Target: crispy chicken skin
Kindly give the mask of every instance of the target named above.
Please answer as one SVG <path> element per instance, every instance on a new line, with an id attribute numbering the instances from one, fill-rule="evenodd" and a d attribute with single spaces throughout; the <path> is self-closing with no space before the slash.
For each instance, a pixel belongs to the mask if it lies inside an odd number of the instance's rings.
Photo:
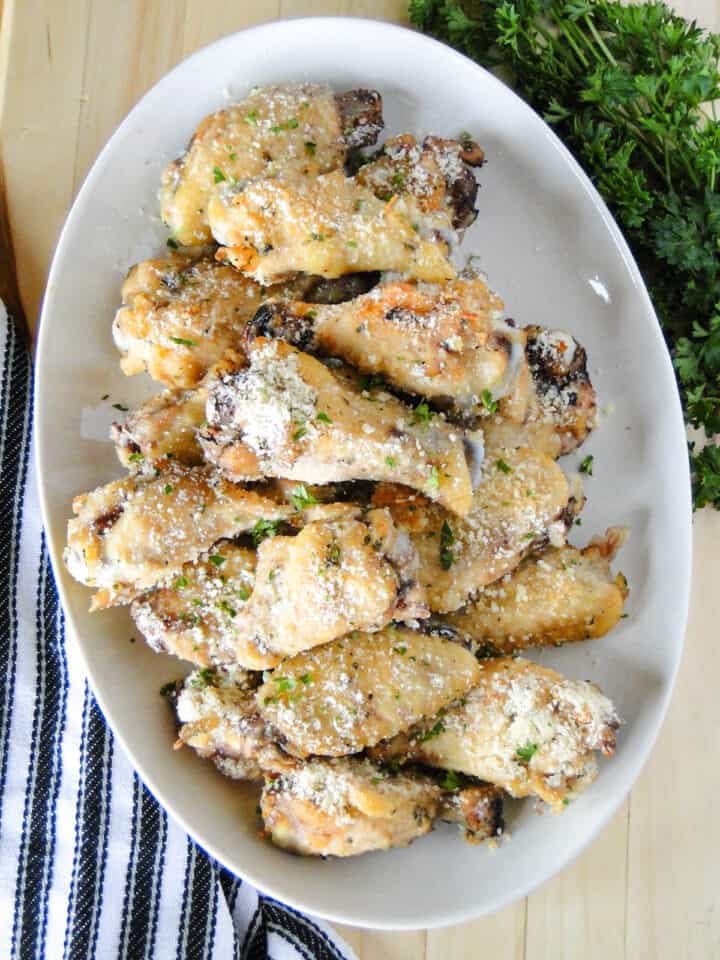
<path id="1" fill-rule="evenodd" d="M 421 718 L 431 716 L 477 684 L 480 673 L 477 659 L 463 646 L 431 634 L 427 635 L 406 628 L 390 627 L 374 634 L 358 633 L 300 654 L 284 662 L 257 691 L 256 700 L 259 712 L 277 733 L 279 741 L 287 752 L 299 757 L 311 755 L 338 756 L 357 752 L 409 728 Z"/>
<path id="2" fill-rule="evenodd" d="M 116 314 L 113 325 L 114 342 L 122 355 L 120 366 L 127 376 L 147 371 L 153 379 L 169 386 L 184 388 L 196 386 L 212 365 L 221 359 L 226 349 L 238 343 L 246 322 L 257 310 L 263 299 L 260 286 L 229 267 L 212 260 L 175 257 L 141 262 L 131 269 L 122 289 L 123 305 Z"/>
<path id="3" fill-rule="evenodd" d="M 514 569 L 529 551 L 548 541 L 559 546 L 564 542 L 569 521 L 570 489 L 562 470 L 546 455 L 538 451 L 522 449 L 498 451 L 482 463 L 480 481 L 473 496 L 473 503 L 468 515 L 458 518 L 411 491 L 394 485 L 384 484 L 377 487 L 372 500 L 375 505 L 388 507 L 397 526 L 408 533 L 420 557 L 419 581 L 426 589 L 431 611 L 443 613 L 456 610 L 479 591 Z"/>
<path id="4" fill-rule="evenodd" d="M 421 211 L 427 213 L 440 210 L 448 213 L 454 228 L 463 229 L 473 223 L 477 216 L 475 207 L 478 185 L 471 168 L 481 166 L 484 161 L 484 153 L 473 140 L 458 141 L 429 136 L 420 145 L 411 134 L 403 134 L 386 141 L 374 159 L 360 167 L 356 175 L 357 182 L 365 186 L 383 200 L 393 195 L 407 193 L 415 198 Z"/>
<path id="5" fill-rule="evenodd" d="M 235 779 L 250 780 L 261 778 L 265 769 L 279 770 L 292 761 L 284 756 L 273 740 L 273 734 L 257 711 L 254 696 L 260 675 L 227 666 L 196 671 L 179 684 L 174 700 L 179 727 L 175 749 L 187 745 L 202 757 L 211 760 L 222 773 Z"/>
<path id="6" fill-rule="evenodd" d="M 258 549 L 255 588 L 247 604 L 231 619 L 237 643 L 232 659 L 249 668 L 262 669 L 276 666 L 282 659 L 339 638 L 353 630 L 376 631 L 394 620 L 415 619 L 429 615 L 422 591 L 414 578 L 417 572 L 417 555 L 407 540 L 398 551 L 398 534 L 387 511 L 375 510 L 368 513 L 364 522 L 352 519 L 309 523 L 295 537 L 277 536 L 263 540 Z"/>
<path id="7" fill-rule="evenodd" d="M 404 846 L 433 829 L 435 820 L 446 819 L 461 824 L 474 842 L 502 834 L 502 794 L 494 788 L 484 785 L 465 787 L 453 793 L 443 789 L 432 777 L 413 771 L 386 772 L 366 759 L 339 759 L 299 763 L 285 772 L 266 776 L 260 807 L 266 830 L 276 845 L 302 855 L 343 857 Z"/>
<path id="8" fill-rule="evenodd" d="M 382 744 L 372 753 L 377 760 L 404 757 L 448 770 L 456 770 L 499 786 L 515 797 L 536 796 L 560 812 L 568 801 L 591 783 L 598 771 L 592 751 L 600 750 L 605 756 L 613 756 L 619 722 L 612 704 L 591 682 L 568 680 L 558 673 L 521 658 L 498 658 L 480 661 L 481 677 L 479 684 L 456 705 L 388 743 Z"/>
<path id="9" fill-rule="evenodd" d="M 168 458 L 189 466 L 200 465 L 203 461 L 202 449 L 197 439 L 197 430 L 205 421 L 206 390 L 199 388 L 195 390 L 168 390 L 152 397 L 128 414 L 123 423 L 115 422 L 111 428 L 110 435 L 121 463 L 130 470 L 152 470 L 156 461 Z"/>
<path id="10" fill-rule="evenodd" d="M 170 464 L 156 478 L 135 474 L 74 498 L 73 510 L 77 516 L 69 521 L 64 561 L 71 574 L 82 583 L 99 589 L 93 600 L 92 609 L 128 601 L 167 578 L 179 573 L 184 563 L 195 560 L 220 539 L 233 537 L 251 529 L 260 520 L 284 519 L 293 509 L 231 483 L 206 468 L 191 468 Z"/>
<path id="11" fill-rule="evenodd" d="M 246 606 L 254 587 L 256 559 L 255 552 L 229 541 L 220 541 L 194 562 L 184 564 L 177 577 L 169 583 L 138 598 L 132 603 L 131 614 L 136 626 L 153 650 L 159 653 L 169 653 L 203 667 L 219 662 L 227 663 L 235 660 L 236 632 L 233 624 L 236 617 Z"/>
<path id="12" fill-rule="evenodd" d="M 367 479 L 400 482 L 420 490 L 455 513 L 464 515 L 472 503 L 471 479 L 461 435 L 440 417 L 424 418 L 394 397 L 378 392 L 372 398 L 361 390 L 358 381 L 281 341 L 256 338 L 247 347 L 248 365 L 230 362 L 208 379 L 207 430 L 200 435 L 207 460 L 217 465 L 224 475 L 234 480 L 249 480 L 264 476 L 287 478 L 309 483 L 325 483 Z"/>
<path id="13" fill-rule="evenodd" d="M 480 643 L 491 647 L 499 654 L 513 654 L 529 647 L 555 645 L 601 637 L 615 627 L 621 618 L 628 591 L 625 577 L 620 573 L 613 577 L 609 564 L 625 539 L 626 531 L 621 528 L 609 528 L 604 538 L 595 538 L 581 551 L 567 544 L 559 548 L 550 547 L 538 555 L 527 557 L 518 568 L 501 579 L 483 588 L 474 601 L 462 610 L 447 616 L 446 620 Z"/>
<path id="14" fill-rule="evenodd" d="M 247 326 L 246 336 L 276 336 L 306 351 L 340 357 L 366 373 L 380 376 L 399 389 L 450 404 L 463 414 L 471 414 L 484 404 L 482 398 L 504 390 L 506 379 L 512 375 L 511 357 L 523 348 L 518 331 L 503 322 L 503 303 L 480 279 L 451 281 L 444 284 L 420 284 L 392 281 L 382 284 L 352 301 L 330 306 L 316 306 L 301 302 L 270 300 L 264 303 Z"/>
<path id="15" fill-rule="evenodd" d="M 179 246 L 188 246 L 206 243 L 211 239 L 207 216 L 208 202 L 218 184 L 260 176 L 275 176 L 282 171 L 310 177 L 339 168 L 344 164 L 348 148 L 374 144 L 383 126 L 381 97 L 375 91 L 355 90 L 335 96 L 329 88 L 314 83 L 257 88 L 242 102 L 207 116 L 198 127 L 186 152 L 166 168 L 162 178 L 161 215 Z"/>
<path id="16" fill-rule="evenodd" d="M 396 195 L 385 201 L 338 170 L 313 179 L 288 176 L 247 181 L 238 185 L 227 185 L 212 196 L 209 203 L 209 220 L 213 235 L 221 246 L 216 256 L 258 282 L 267 285 L 300 273 L 314 274 L 329 278 L 360 271 L 395 271 L 420 280 L 434 282 L 454 278 L 455 270 L 448 260 L 449 246 L 445 239 L 451 231 L 449 215 L 441 210 L 424 214 L 411 194 Z"/>
<path id="17" fill-rule="evenodd" d="M 597 398 L 588 374 L 586 352 L 576 340 L 566 332 L 530 326 L 521 331 L 526 346 L 510 391 L 498 401 L 496 413 L 488 413 L 482 424 L 487 448 L 527 446 L 540 450 L 555 458 L 570 452 L 581 445 L 595 426 L 597 419 Z"/>

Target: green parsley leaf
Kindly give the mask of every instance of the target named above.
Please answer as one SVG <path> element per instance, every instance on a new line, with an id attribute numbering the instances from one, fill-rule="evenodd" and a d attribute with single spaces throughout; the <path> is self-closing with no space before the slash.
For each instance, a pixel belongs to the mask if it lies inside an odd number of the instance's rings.
<path id="1" fill-rule="evenodd" d="M 490 415 L 497 412 L 498 406 L 498 401 L 493 399 L 492 392 L 488 389 L 484 389 L 481 395 L 481 399 L 484 407 Z"/>
<path id="2" fill-rule="evenodd" d="M 397 464 L 395 459 L 391 456 L 387 456 L 386 455 L 385 460 L 386 465 L 392 469 L 396 467 Z"/>
<path id="3" fill-rule="evenodd" d="M 193 347 L 197 346 L 197 342 L 191 339 L 187 339 L 178 337 L 170 337 L 171 341 L 177 344 L 182 345 L 189 347 Z"/>
<path id="4" fill-rule="evenodd" d="M 193 687 L 200 689 L 204 688 L 212 684 L 215 679 L 215 673 L 214 669 L 210 667 L 206 667 L 196 672 L 191 678 L 190 682 Z"/>
<path id="5" fill-rule="evenodd" d="M 441 528 L 440 537 L 440 560 L 442 569 L 449 570 L 454 561 L 454 556 L 452 548 L 456 539 L 454 533 L 447 520 L 444 520 Z"/>
<path id="6" fill-rule="evenodd" d="M 514 472 L 512 467 L 505 461 L 502 459 L 496 459 L 495 465 L 499 470 L 505 474 L 509 474 Z"/>
<path id="7" fill-rule="evenodd" d="M 403 656 L 406 654 L 407 650 L 407 646 L 403 645 L 399 645 L 395 647 L 393 647 L 394 652 L 398 653 L 399 655 Z"/>
<path id="8" fill-rule="evenodd" d="M 303 510 L 310 506 L 318 504 L 319 502 L 307 489 L 304 484 L 298 484 L 294 489 L 291 495 L 292 502 L 297 510 Z"/>
<path id="9" fill-rule="evenodd" d="M 331 424 L 333 421 L 325 411 L 319 411 L 317 414 L 315 419 L 320 422 Z"/>
<path id="10" fill-rule="evenodd" d="M 261 519 L 255 525 L 250 532 L 255 548 L 265 539 L 276 535 L 279 527 L 279 521 L 272 521 Z"/>
<path id="11" fill-rule="evenodd" d="M 248 113 L 245 118 L 245 122 L 252 125 L 257 125 L 257 112 L 254 110 Z"/>
<path id="12" fill-rule="evenodd" d="M 579 472 L 586 474 L 589 476 L 593 476 L 593 463 L 594 459 L 593 455 L 589 455 L 584 458 L 580 464 L 579 468 Z"/>
<path id="13" fill-rule="evenodd" d="M 412 411 L 412 422 L 416 424 L 422 423 L 426 424 L 429 423 L 434 415 L 434 413 L 428 406 L 427 402 L 423 401 Z"/>
<path id="14" fill-rule="evenodd" d="M 447 770 L 441 782 L 441 787 L 446 790 L 451 791 L 456 791 L 464 784 L 465 780 L 462 775 L 452 770 Z"/>
<path id="15" fill-rule="evenodd" d="M 225 562 L 226 558 L 218 554 L 213 554 L 208 557 L 209 562 L 218 567 L 222 566 Z"/>
<path id="16" fill-rule="evenodd" d="M 427 488 L 432 491 L 436 491 L 439 487 L 439 472 L 437 466 L 432 466 L 429 477 L 426 484 Z"/>
<path id="17" fill-rule="evenodd" d="M 307 434 L 307 430 L 305 426 L 301 426 L 293 433 L 292 438 L 295 443 Z"/>
<path id="18" fill-rule="evenodd" d="M 215 166 L 214 168 L 213 166 L 214 182 L 217 183 L 227 180 L 226 179 L 225 175 L 219 167 Z"/>
<path id="19" fill-rule="evenodd" d="M 242 585 L 236 591 L 237 595 L 241 600 L 246 602 L 250 597 L 250 590 L 246 586 Z"/>
<path id="20" fill-rule="evenodd" d="M 538 749 L 538 745 L 531 742 L 527 741 L 525 745 L 517 748 L 516 751 L 516 756 L 519 761 L 523 763 L 528 764 Z"/>
<path id="21" fill-rule="evenodd" d="M 287 122 L 288 129 L 296 129 L 299 125 L 299 121 L 295 117 L 291 117 Z"/>
<path id="22" fill-rule="evenodd" d="M 280 676 L 282 677 L 273 677 L 273 680 L 276 685 L 277 692 L 280 693 L 291 691 L 295 689 L 297 682 L 295 678 L 290 676 L 286 677 Z"/>
<path id="23" fill-rule="evenodd" d="M 165 495 L 168 495 L 172 493 L 174 489 L 173 485 L 169 483 L 168 483 L 164 485 L 163 491 Z"/>
<path id="24" fill-rule="evenodd" d="M 418 738 L 419 743 L 426 742 L 440 735 L 446 729 L 443 721 L 440 718 L 432 727 L 421 734 Z"/>
<path id="25" fill-rule="evenodd" d="M 188 586 L 189 582 L 188 578 L 184 575 L 178 577 L 175 581 L 174 588 L 179 590 L 184 588 Z"/>
<path id="26" fill-rule="evenodd" d="M 135 452 L 130 454 L 128 458 L 129 462 L 133 462 L 135 463 L 144 461 L 144 455 L 140 452 Z"/>
<path id="27" fill-rule="evenodd" d="M 316 152 L 317 147 L 315 143 L 311 141 L 307 141 L 304 146 L 306 151 L 309 155 L 314 156 Z"/>

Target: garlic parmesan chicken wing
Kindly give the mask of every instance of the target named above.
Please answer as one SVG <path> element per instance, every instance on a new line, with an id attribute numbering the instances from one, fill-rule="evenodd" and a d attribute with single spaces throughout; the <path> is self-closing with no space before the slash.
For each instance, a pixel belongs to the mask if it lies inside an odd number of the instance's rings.
<path id="1" fill-rule="evenodd" d="M 408 770 L 392 772 L 383 770 L 368 760 L 340 759 L 299 763 L 284 772 L 267 776 L 260 803 L 260 811 L 267 831 L 276 845 L 301 855 L 343 857 L 404 846 L 433 829 L 437 819 L 460 823 L 468 838 L 475 842 L 500 835 L 503 829 L 501 792 L 487 785 L 469 786 L 453 792 L 444 789 L 432 777 Z"/>
<path id="2" fill-rule="evenodd" d="M 274 300 L 265 301 L 247 327 L 247 336 L 278 337 L 306 351 L 323 353 L 342 358 L 366 373 L 380 376 L 399 389 L 447 404 L 467 416 L 483 405 L 482 398 L 503 393 L 514 375 L 517 356 L 524 351 L 519 332 L 503 322 L 503 302 L 479 279 L 450 281 L 443 284 L 414 284 L 392 280 L 349 302 L 322 307 L 301 302 Z"/>
<path id="3" fill-rule="evenodd" d="M 599 751 L 609 758 L 614 752 L 619 721 L 612 704 L 595 685 L 585 681 L 570 681 L 554 671 L 520 658 L 498 658 L 480 661 L 481 680 L 459 703 L 420 725 L 408 735 L 402 735 L 372 752 L 376 759 L 405 758 L 476 777 L 500 787 L 515 797 L 536 796 L 558 810 L 590 784 L 598 773 L 593 751 Z"/>
<path id="4" fill-rule="evenodd" d="M 246 607 L 254 586 L 256 559 L 255 552 L 230 541 L 221 541 L 195 561 L 183 565 L 178 575 L 167 584 L 141 596 L 132 603 L 131 614 L 136 626 L 152 649 L 160 653 L 169 653 L 202 667 L 235 661 L 237 640 L 234 622 L 239 612 Z"/>
<path id="5" fill-rule="evenodd" d="M 588 374 L 586 352 L 574 338 L 565 332 L 530 326 L 521 331 L 525 349 L 510 390 L 485 410 L 486 418 L 482 423 L 486 447 L 490 450 L 505 447 L 530 446 L 556 458 L 570 452 L 581 445 L 595 426 L 597 419 L 597 398 Z"/>
<path id="6" fill-rule="evenodd" d="M 168 465 L 158 476 L 148 477 L 136 474 L 76 497 L 72 504 L 76 517 L 69 521 L 64 561 L 71 574 L 80 582 L 99 589 L 91 604 L 93 609 L 125 602 L 179 572 L 184 563 L 195 560 L 220 539 L 234 537 L 253 528 L 259 520 L 279 520 L 291 515 L 293 509 L 231 483 L 208 469 Z"/>
<path id="7" fill-rule="evenodd" d="M 300 758 L 311 755 L 338 756 L 355 753 L 409 728 L 421 718 L 431 716 L 476 685 L 480 676 L 480 668 L 474 656 L 462 646 L 432 634 L 424 634 L 405 628 L 387 627 L 376 634 L 354 633 L 343 639 L 297 655 L 282 664 L 257 691 L 256 701 L 259 712 L 273 729 L 285 751 Z"/>
<path id="8" fill-rule="evenodd" d="M 227 186 L 213 195 L 209 203 L 209 220 L 213 235 L 221 247 L 216 256 L 258 282 L 267 285 L 303 272 L 330 278 L 360 271 L 395 271 L 417 279 L 433 282 L 455 278 L 455 270 L 448 259 L 449 214 L 438 211 L 424 214 L 412 194 L 395 195 L 385 202 L 338 170 L 313 179 L 288 176 L 251 180 Z"/>
<path id="9" fill-rule="evenodd" d="M 219 184 L 260 176 L 274 177 L 282 171 L 310 177 L 343 167 L 348 149 L 374 144 L 383 126 L 381 97 L 376 91 L 354 90 L 335 96 L 328 87 L 315 84 L 298 84 L 253 89 L 244 101 L 207 116 L 198 127 L 185 154 L 168 166 L 163 175 L 161 197 L 161 214 L 177 244 L 187 246 L 207 243 L 211 238 L 207 217 L 208 201 Z"/>
<path id="10" fill-rule="evenodd" d="M 186 388 L 196 386 L 210 367 L 221 359 L 226 349 L 238 343 L 246 322 L 252 317 L 262 302 L 261 288 L 229 267 L 213 260 L 176 257 L 141 262 L 131 269 L 122 289 L 123 305 L 116 314 L 113 325 L 114 342 L 122 355 L 121 368 L 127 376 L 147 371 L 153 379 L 173 387 Z"/>
<path id="11" fill-rule="evenodd" d="M 175 749 L 187 745 L 203 758 L 212 760 L 220 772 L 235 779 L 246 780 L 261 779 L 264 770 L 278 770 L 292 761 L 284 755 L 273 739 L 273 733 L 258 713 L 255 703 L 255 693 L 260 675 L 228 666 L 198 670 L 181 682 L 172 686 L 171 696 L 180 726 Z"/>
<path id="12" fill-rule="evenodd" d="M 203 453 L 197 438 L 198 428 L 204 423 L 207 394 L 203 388 L 193 390 L 168 390 L 152 397 L 128 414 L 123 423 L 113 422 L 110 433 L 120 462 L 130 470 L 152 470 L 157 461 L 169 458 L 192 467 L 203 463 Z"/>
<path id="13" fill-rule="evenodd" d="M 246 606 L 232 615 L 232 627 L 236 640 L 234 654 L 228 658 L 250 668 L 261 669 L 276 666 L 282 659 L 328 642 L 355 630 L 376 631 L 394 620 L 416 619 L 429 615 L 423 592 L 416 583 L 417 555 L 407 540 L 402 543 L 387 511 L 375 510 L 368 513 L 364 522 L 352 519 L 308 523 L 295 537 L 275 536 L 264 540 L 259 546 L 254 590 Z"/>
<path id="14" fill-rule="evenodd" d="M 613 576 L 609 564 L 625 539 L 626 531 L 621 528 L 609 528 L 604 538 L 595 538 L 582 551 L 567 544 L 559 548 L 549 547 L 536 556 L 529 556 L 516 570 L 482 589 L 474 601 L 462 610 L 447 616 L 446 621 L 470 636 L 478 643 L 488 646 L 499 654 L 513 654 L 529 647 L 555 645 L 601 637 L 616 626 L 623 614 L 624 603 L 628 593 L 627 583 L 622 573 Z"/>
<path id="15" fill-rule="evenodd" d="M 262 477 L 281 477 L 309 483 L 326 483 L 363 479 L 401 482 L 423 492 L 458 515 L 466 513 L 472 502 L 471 480 L 461 433 L 438 416 L 430 417 L 426 410 L 414 410 L 387 394 L 366 395 L 353 377 L 327 365 L 281 341 L 256 338 L 247 346 L 248 366 L 230 362 L 208 380 L 207 429 L 200 435 L 205 454 L 231 480 L 250 480 Z"/>
<path id="16" fill-rule="evenodd" d="M 537 450 L 522 449 L 497 451 L 482 463 L 480 480 L 474 494 L 470 511 L 463 517 L 457 517 L 412 491 L 388 484 L 378 485 L 373 497 L 374 505 L 389 508 L 396 526 L 408 533 L 420 559 L 418 580 L 426 588 L 430 610 L 443 613 L 458 609 L 480 590 L 514 569 L 528 552 L 549 541 L 556 546 L 563 545 L 573 509 L 568 483 L 561 469 L 546 455 Z"/>
<path id="17" fill-rule="evenodd" d="M 458 141 L 429 136 L 420 145 L 411 134 L 403 134 L 386 141 L 373 159 L 360 167 L 355 178 L 357 182 L 368 188 L 381 199 L 388 199 L 393 195 L 407 193 L 414 197 L 423 213 L 441 211 L 448 214 L 453 228 L 460 230 L 472 224 L 477 216 L 475 203 L 479 186 L 471 168 L 484 164 L 484 152 L 472 139 Z"/>

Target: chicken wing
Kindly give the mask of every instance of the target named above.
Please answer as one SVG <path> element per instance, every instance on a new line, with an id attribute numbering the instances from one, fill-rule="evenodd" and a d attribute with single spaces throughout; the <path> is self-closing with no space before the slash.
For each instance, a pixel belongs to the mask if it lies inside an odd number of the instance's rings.
<path id="1" fill-rule="evenodd" d="M 462 610 L 447 616 L 447 621 L 471 636 L 476 642 L 491 646 L 498 654 L 512 654 L 533 646 L 556 645 L 604 636 L 620 621 L 628 592 L 626 578 L 620 573 L 612 577 L 610 562 L 625 539 L 626 531 L 621 528 L 609 528 L 604 538 L 595 538 L 581 551 L 570 545 L 544 550 L 541 554 L 529 557 L 515 570 L 496 582 L 483 588 L 474 601 Z"/>
<path id="2" fill-rule="evenodd" d="M 71 574 L 82 583 L 100 589 L 93 599 L 92 609 L 129 601 L 167 578 L 179 573 L 184 563 L 195 560 L 220 539 L 233 537 L 250 529 L 261 519 L 271 521 L 285 518 L 293 512 L 292 508 L 230 483 L 209 470 L 170 464 L 159 476 L 149 477 L 136 474 L 76 497 L 73 503 L 75 518 L 69 521 L 64 561 Z"/>
<path id="3" fill-rule="evenodd" d="M 445 769 L 459 771 L 499 786 L 515 797 L 536 796 L 558 810 L 592 782 L 598 772 L 593 752 L 599 750 L 606 756 L 613 756 L 619 722 L 612 704 L 591 682 L 568 680 L 558 673 L 520 658 L 498 658 L 480 661 L 481 677 L 479 684 L 456 705 L 372 752 L 376 760 L 403 757 Z"/>
<path id="4" fill-rule="evenodd" d="M 166 586 L 160 587 L 134 600 L 131 607 L 132 619 L 147 642 L 155 651 L 169 653 L 202 667 L 235 661 L 236 635 L 234 621 L 238 613 L 246 607 L 254 586 L 256 559 L 255 552 L 229 541 L 221 541 L 196 561 L 184 564 L 178 576 Z"/>
<path id="5" fill-rule="evenodd" d="M 354 90 L 335 96 L 328 87 L 312 84 L 255 88 L 244 101 L 207 116 L 198 127 L 185 154 L 168 166 L 163 175 L 161 195 L 161 214 L 176 243 L 185 246 L 206 243 L 211 239 L 207 216 L 208 202 L 218 185 L 261 175 L 271 176 L 290 171 L 311 177 L 342 167 L 349 149 L 374 144 L 383 126 L 381 97 L 376 91 Z"/>
<path id="6" fill-rule="evenodd" d="M 486 785 L 464 787 L 453 793 L 443 789 L 432 777 L 408 770 L 389 772 L 366 760 L 340 759 L 299 763 L 284 773 L 267 775 L 259 807 L 267 830 L 276 845 L 302 855 L 343 857 L 404 846 L 430 831 L 437 819 L 460 823 L 469 839 L 476 842 L 501 835 L 503 828 L 501 791 Z"/>
<path id="7" fill-rule="evenodd" d="M 233 659 L 249 668 L 260 669 L 277 666 L 281 659 L 341 637 L 353 630 L 375 631 L 395 620 L 415 619 L 429 615 L 423 592 L 417 584 L 417 555 L 407 540 L 398 547 L 398 534 L 387 511 L 375 510 L 368 513 L 364 523 L 353 519 L 309 523 L 294 537 L 277 536 L 266 539 L 259 545 L 255 588 L 246 606 L 233 612 L 232 625 L 236 640 Z"/>
<path id="8" fill-rule="evenodd" d="M 464 415 L 473 415 L 492 396 L 502 394 L 512 379 L 525 343 L 519 331 L 503 322 L 503 303 L 480 279 L 418 285 L 394 281 L 386 282 L 354 300 L 333 306 L 317 306 L 299 302 L 275 300 L 265 301 L 247 327 L 246 336 L 278 337 L 306 351 L 323 353 L 342 358 L 368 374 L 380 376 L 395 387 L 451 406 Z"/>
<path id="9" fill-rule="evenodd" d="M 490 449 L 515 446 L 529 446 L 543 451 L 555 458 L 572 451 L 582 444 L 597 423 L 597 398 L 587 371 L 586 351 L 573 337 L 563 331 L 556 331 L 530 326 L 521 331 L 526 346 L 511 389 L 485 412 L 486 418 L 482 423 L 486 447 Z"/>
<path id="10" fill-rule="evenodd" d="M 168 390 L 152 397 L 128 415 L 123 423 L 113 422 L 110 433 L 120 462 L 130 470 L 152 470 L 157 461 L 169 458 L 192 467 L 203 463 L 203 452 L 197 438 L 198 428 L 204 423 L 207 394 L 203 388 L 193 390 Z"/>
<path id="11" fill-rule="evenodd" d="M 461 433 L 424 407 L 413 410 L 387 393 L 364 394 L 353 379 L 280 341 L 257 338 L 247 346 L 249 367 L 230 363 L 208 380 L 207 429 L 200 437 L 207 459 L 233 480 L 278 476 L 310 483 L 325 483 L 362 479 L 398 481 L 422 491 L 457 514 L 464 514 L 472 502 L 471 480 Z"/>
<path id="12" fill-rule="evenodd" d="M 338 170 L 313 179 L 288 176 L 251 180 L 227 186 L 210 197 L 208 213 L 211 230 L 221 247 L 216 256 L 260 283 L 267 285 L 303 272 L 331 278 L 358 271 L 394 271 L 422 280 L 434 282 L 454 278 L 455 270 L 448 259 L 450 227 L 449 214 L 439 211 L 424 214 L 411 194 L 395 195 L 385 202 Z"/>
<path id="13" fill-rule="evenodd" d="M 338 756 L 357 752 L 412 726 L 421 717 L 430 716 L 476 685 L 481 672 L 477 661 L 469 651 L 459 644 L 404 628 L 389 627 L 375 634 L 354 633 L 342 640 L 299 654 L 283 663 L 258 690 L 256 700 L 259 712 L 277 733 L 279 742 L 287 752 L 300 757 L 311 755 Z"/>
<path id="14" fill-rule="evenodd" d="M 403 134 L 386 141 L 377 155 L 372 161 L 361 166 L 356 175 L 357 182 L 368 188 L 381 199 L 388 199 L 393 195 L 407 193 L 415 198 L 421 211 L 427 213 L 440 210 L 448 213 L 454 229 L 464 229 L 473 223 L 477 216 L 475 205 L 478 189 L 478 184 L 471 168 L 482 166 L 485 156 L 479 145 L 470 139 L 461 141 L 447 140 L 430 136 L 425 138 L 420 146 L 411 134 Z"/>
<path id="15" fill-rule="evenodd" d="M 260 675 L 228 666 L 198 670 L 181 682 L 173 686 L 173 697 L 177 718 L 180 724 L 175 749 L 187 745 L 202 757 L 211 760 L 222 773 L 235 779 L 247 780 L 260 779 L 265 769 L 279 770 L 292 761 L 284 756 L 273 740 L 273 734 L 257 711 L 255 703 L 255 691 Z"/>
<path id="16" fill-rule="evenodd" d="M 426 589 L 430 610 L 443 613 L 459 609 L 472 596 L 516 567 L 527 553 L 549 540 L 554 546 L 561 546 L 572 518 L 569 485 L 561 469 L 546 455 L 537 450 L 504 450 L 483 461 L 480 478 L 469 514 L 458 518 L 413 492 L 394 485 L 379 485 L 372 500 L 375 505 L 388 507 L 397 526 L 408 533 L 420 557 L 419 581 Z"/>

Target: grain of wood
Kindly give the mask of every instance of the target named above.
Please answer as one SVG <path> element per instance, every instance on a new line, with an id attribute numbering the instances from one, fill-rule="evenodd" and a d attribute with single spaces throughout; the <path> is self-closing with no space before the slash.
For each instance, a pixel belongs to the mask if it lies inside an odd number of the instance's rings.
<path id="1" fill-rule="evenodd" d="M 720 539 L 720 516 L 707 510 L 695 518 L 695 583 L 685 659 L 662 737 L 632 794 L 631 801 L 577 862 L 526 900 L 490 917 L 445 930 L 407 934 L 339 928 L 362 960 L 463 960 L 482 956 L 498 960 L 561 960 L 569 958 L 616 960 L 718 960 L 720 956 L 720 838 L 713 800 L 720 787 L 720 771 L 714 758 L 720 741 L 714 684 L 720 663 L 716 638 L 720 612 L 716 582 Z M 2 105 L 0 158 L 7 182 L 9 215 L 23 299 L 30 322 L 34 323 L 56 237 L 76 186 L 109 134 L 141 94 L 179 59 L 220 36 L 281 15 L 344 14 L 407 22 L 406 0 L 262 0 L 253 4 L 227 0 L 112 0 L 4 0 L 0 41 L 0 101 Z M 676 9 L 720 30 L 720 0 L 681 0 Z"/>

